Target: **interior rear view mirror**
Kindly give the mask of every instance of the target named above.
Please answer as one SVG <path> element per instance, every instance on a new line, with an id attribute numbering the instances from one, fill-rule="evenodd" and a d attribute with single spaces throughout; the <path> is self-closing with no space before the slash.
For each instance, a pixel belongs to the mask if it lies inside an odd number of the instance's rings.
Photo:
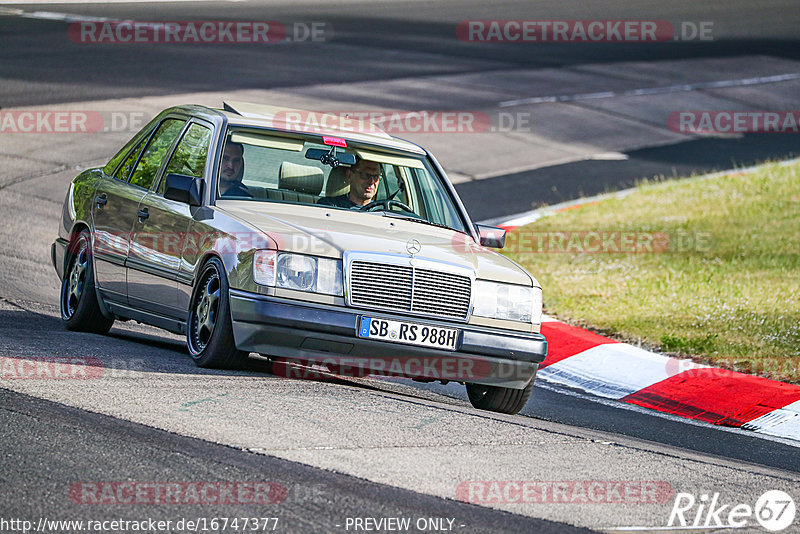
<path id="1" fill-rule="evenodd" d="M 320 161 L 324 164 L 333 167 L 341 165 L 355 165 L 356 161 L 356 156 L 353 154 L 342 152 L 336 153 L 334 146 L 330 150 L 314 148 L 308 149 L 305 154 L 306 158 Z"/>

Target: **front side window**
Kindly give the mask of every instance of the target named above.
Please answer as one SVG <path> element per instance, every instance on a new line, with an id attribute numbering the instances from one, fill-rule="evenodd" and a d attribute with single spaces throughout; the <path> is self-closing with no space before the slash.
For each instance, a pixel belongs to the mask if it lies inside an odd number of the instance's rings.
<path id="1" fill-rule="evenodd" d="M 192 123 L 178 144 L 164 172 L 164 177 L 171 173 L 179 174 L 199 178 L 204 178 L 211 133 L 209 128 L 197 123 Z M 162 178 L 157 192 L 163 195 L 166 185 L 166 179 Z"/>
<path id="2" fill-rule="evenodd" d="M 155 180 L 158 171 L 164 158 L 168 152 L 173 143 L 180 133 L 186 121 L 179 119 L 166 119 L 158 128 L 145 149 L 129 180 L 131 184 L 141 187 L 145 189 L 149 189 Z"/>

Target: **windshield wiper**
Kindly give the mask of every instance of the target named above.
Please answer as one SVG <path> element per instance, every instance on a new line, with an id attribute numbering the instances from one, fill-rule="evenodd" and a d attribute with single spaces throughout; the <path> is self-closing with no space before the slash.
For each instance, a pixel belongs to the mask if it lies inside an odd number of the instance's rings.
<path id="1" fill-rule="evenodd" d="M 424 224 L 455 231 L 469 235 L 467 232 L 442 224 L 434 222 L 421 218 L 417 216 L 412 216 L 395 212 L 383 211 L 382 210 L 382 214 L 387 217 L 397 218 L 410 221 Z"/>

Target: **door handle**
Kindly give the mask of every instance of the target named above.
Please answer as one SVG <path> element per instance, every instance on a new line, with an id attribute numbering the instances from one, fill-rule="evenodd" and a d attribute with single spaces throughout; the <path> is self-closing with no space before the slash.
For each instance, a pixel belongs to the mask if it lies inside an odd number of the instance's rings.
<path id="1" fill-rule="evenodd" d="M 139 222 L 144 222 L 145 219 L 149 218 L 149 212 L 147 208 L 143 208 L 145 209 L 140 209 L 137 211 L 137 215 L 139 220 Z"/>
<path id="2" fill-rule="evenodd" d="M 104 207 L 107 203 L 107 195 L 104 193 L 95 197 L 95 201 L 98 207 L 99 208 L 100 208 Z"/>

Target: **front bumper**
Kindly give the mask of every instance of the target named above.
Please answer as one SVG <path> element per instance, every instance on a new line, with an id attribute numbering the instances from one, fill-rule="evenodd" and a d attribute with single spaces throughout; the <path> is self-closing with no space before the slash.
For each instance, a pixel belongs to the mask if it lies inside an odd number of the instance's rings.
<path id="1" fill-rule="evenodd" d="M 230 290 L 230 305 L 236 348 L 277 357 L 298 359 L 327 365 L 344 374 L 369 372 L 417 378 L 477 383 L 522 389 L 534 379 L 539 364 L 546 357 L 547 343 L 541 334 L 506 331 L 382 313 L 362 312 L 329 305 L 308 303 Z M 455 352 L 357 337 L 356 331 L 361 315 L 459 329 Z"/>

